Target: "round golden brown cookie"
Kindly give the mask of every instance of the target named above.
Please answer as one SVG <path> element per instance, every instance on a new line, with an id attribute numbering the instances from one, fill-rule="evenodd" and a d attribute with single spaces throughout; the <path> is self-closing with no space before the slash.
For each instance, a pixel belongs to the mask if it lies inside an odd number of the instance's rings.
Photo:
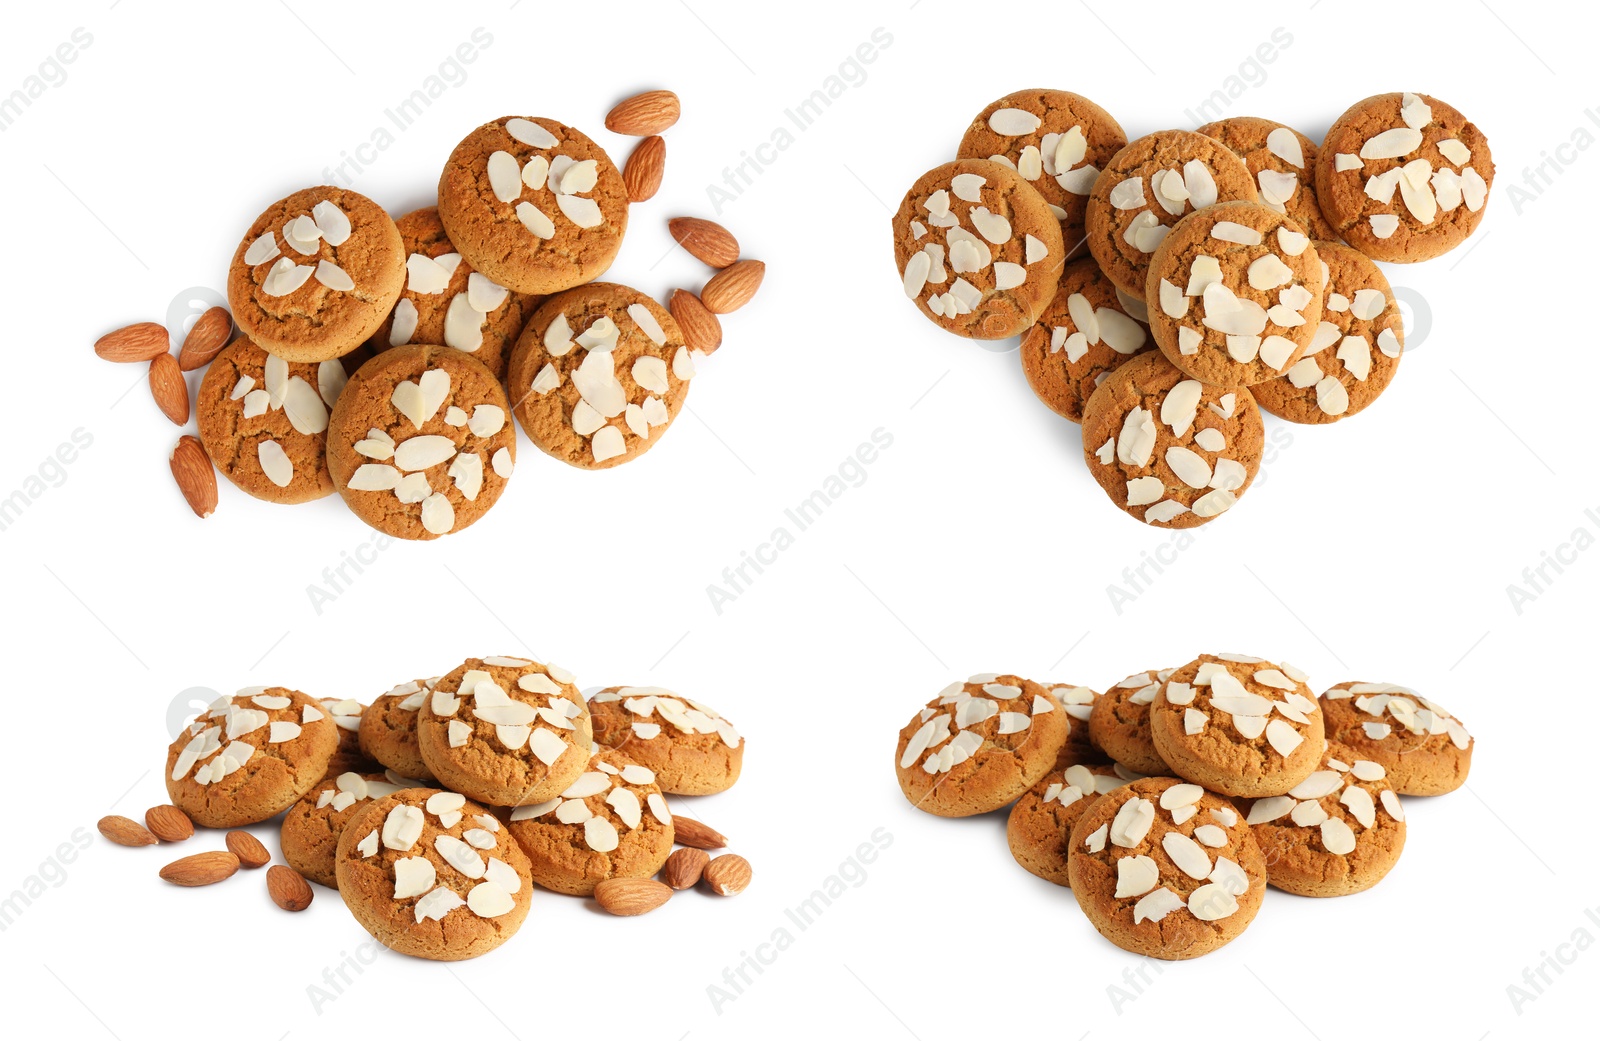
<path id="1" fill-rule="evenodd" d="M 201 381 L 194 406 L 200 441 L 217 469 L 237 487 L 256 498 L 279 503 L 300 503 L 320 498 L 334 491 L 325 460 L 325 436 L 329 413 L 346 384 L 347 374 L 343 358 L 313 362 L 287 362 L 263 350 L 244 335 L 215 355 Z"/>
<path id="2" fill-rule="evenodd" d="M 1386 277 L 1371 259 L 1342 243 L 1318 242 L 1314 245 L 1328 273 L 1321 321 L 1306 354 L 1281 377 L 1252 386 L 1251 391 L 1262 408 L 1280 418 L 1299 423 L 1329 423 L 1356 414 L 1377 398 L 1392 380 L 1402 357 L 1404 338 L 1403 317 Z"/>
<path id="3" fill-rule="evenodd" d="M 1136 673 L 1118 682 L 1095 701 L 1089 723 L 1090 738 L 1094 745 L 1113 760 L 1143 775 L 1165 775 L 1172 772 L 1155 748 L 1150 733 L 1149 706 L 1163 683 L 1171 676 L 1173 669 Z"/>
<path id="4" fill-rule="evenodd" d="M 1386 771 L 1379 763 L 1357 757 L 1349 748 L 1330 741 L 1319 768 L 1286 795 L 1257 799 L 1245 809 L 1247 820 L 1264 853 L 1270 885 L 1288 892 L 1309 897 L 1330 897 L 1356 893 L 1375 886 L 1397 862 L 1405 843 L 1406 829 L 1401 801 L 1385 779 Z"/>
<path id="5" fill-rule="evenodd" d="M 727 720 L 710 707 L 661 687 L 608 687 L 588 699 L 596 744 L 617 750 L 653 772 L 662 792 L 684 795 L 716 794 L 733 786 L 740 774 L 744 752 L 743 737 Z"/>
<path id="6" fill-rule="evenodd" d="M 448 236 L 468 263 L 498 284 L 527 295 L 557 293 L 601 276 L 619 251 L 628 222 L 628 194 L 620 173 L 602 148 L 577 129 L 547 118 L 503 117 L 475 129 L 451 153 L 439 180 L 437 212 Z"/>
<path id="7" fill-rule="evenodd" d="M 1257 200 L 1253 179 L 1243 160 L 1216 139 L 1183 130 L 1166 130 L 1131 141 L 1112 158 L 1097 180 L 1087 203 L 1086 230 L 1090 252 L 1113 283 L 1131 295 L 1144 298 L 1150 257 L 1172 226 L 1185 215 L 1220 201 Z"/>
<path id="8" fill-rule="evenodd" d="M 1082 435 L 1086 462 L 1095 479 L 1115 504 L 1143 522 L 1181 529 L 1198 526 L 1226 511 L 1245 493 L 1258 471 L 1264 448 L 1264 430 L 1259 411 L 1249 389 L 1225 390 L 1186 377 L 1159 352 L 1148 352 L 1125 363 L 1104 380 L 1085 405 Z"/>
<path id="9" fill-rule="evenodd" d="M 539 449 L 573 466 L 590 469 L 610 468 L 635 458 L 658 442 L 684 405 L 696 363 L 672 314 L 644 294 L 617 283 L 594 283 L 548 298 L 530 317 L 512 355 L 506 381 L 522 428 Z"/>
<path id="10" fill-rule="evenodd" d="M 338 187 L 321 186 L 301 190 L 273 204 L 255 220 L 239 245 L 229 270 L 227 292 L 230 309 L 240 330 L 262 348 L 289 361 L 316 362 L 338 357 L 358 348 L 384 320 L 401 292 L 405 273 L 405 255 L 395 223 L 383 209 L 362 195 Z"/>
<path id="11" fill-rule="evenodd" d="M 652 771 L 613 749 L 597 748 L 586 771 L 562 793 L 538 804 L 519 806 L 510 812 L 508 828 L 528 857 L 533 882 L 552 891 L 581 896 L 591 895 L 599 882 L 612 878 L 649 878 L 660 869 L 672 851 L 674 836 L 673 819 Z"/>
<path id="12" fill-rule="evenodd" d="M 361 716 L 358 737 L 361 753 L 378 763 L 404 776 L 431 782 L 432 777 L 422 759 L 417 736 L 417 713 L 441 678 L 436 676 L 428 679 L 419 679 L 400 684 L 376 699 Z"/>
<path id="13" fill-rule="evenodd" d="M 1038 877 L 1062 886 L 1070 886 L 1067 867 L 1070 833 L 1078 818 L 1100 796 L 1142 777 L 1122 766 L 1092 755 L 1082 760 L 1066 756 L 1012 806 L 1007 823 L 1007 839 L 1012 855 L 1019 865 Z"/>
<path id="14" fill-rule="evenodd" d="M 512 657 L 471 658 L 441 679 L 418 710 L 417 733 L 420 752 L 429 773 L 447 787 L 496 806 L 514 806 L 544 801 L 564 791 L 584 770 L 592 750 L 592 728 L 587 709 L 571 674 L 560 667 Z"/>
<path id="15" fill-rule="evenodd" d="M 1156 749 L 1174 774 L 1224 795 L 1257 798 L 1284 794 L 1305 779 L 1320 763 L 1325 747 L 1324 716 L 1305 682 L 1306 674 L 1291 665 L 1237 654 L 1204 655 L 1173 672 L 1158 691 L 1150 707 L 1151 733 Z"/>
<path id="16" fill-rule="evenodd" d="M 1101 695 L 1092 689 L 1084 686 L 1067 684 L 1046 685 L 1046 694 L 1062 706 L 1070 729 L 1061 755 L 1071 755 L 1077 757 L 1076 761 L 1092 757 L 1103 757 L 1103 751 L 1094 746 L 1089 725 L 1094 703 Z"/>
<path id="17" fill-rule="evenodd" d="M 1251 830 L 1228 801 L 1196 785 L 1164 777 L 1139 780 L 1111 792 L 1091 804 L 1073 827 L 1068 865 L 1070 884 L 1078 903 L 1098 931 L 1117 946 L 1137 954 L 1165 960 L 1193 959 L 1222 947 L 1242 933 L 1260 909 L 1268 875 L 1262 852 Z"/>
<path id="18" fill-rule="evenodd" d="M 1316 333 L 1323 302 L 1324 270 L 1316 250 L 1298 223 L 1262 204 L 1236 202 L 1219 204 L 1186 217 L 1176 224 L 1151 257 L 1146 287 L 1152 334 L 1163 354 L 1185 374 L 1209 384 L 1230 388 L 1249 386 L 1283 375 L 1309 348 Z"/>
<path id="19" fill-rule="evenodd" d="M 1317 195 L 1324 215 L 1335 232 L 1360 251 L 1377 260 L 1408 263 L 1437 257 L 1461 244 L 1481 222 L 1495 171 L 1486 137 L 1456 109 L 1433 97 L 1406 92 L 1377 95 L 1356 103 L 1336 120 L 1325 136 L 1315 164 Z"/>
<path id="20" fill-rule="evenodd" d="M 461 960 L 487 953 L 514 935 L 528 914 L 532 888 L 527 857 L 495 816 L 457 793 L 425 788 L 410 788 L 364 803 L 344 828 L 336 853 L 336 878 L 342 899 L 360 924 L 384 945 L 402 954 L 443 961 Z"/>
<path id="21" fill-rule="evenodd" d="M 963 159 L 934 168 L 919 178 L 905 196 L 892 222 L 896 262 L 906 294 L 923 314 L 940 327 L 964 337 L 991 340 L 1019 335 L 1037 321 L 1054 295 L 1064 260 L 1061 227 L 1042 195 L 1012 168 L 984 159 Z"/>
<path id="22" fill-rule="evenodd" d="M 1153 348 L 1146 326 L 1130 315 L 1114 285 L 1106 278 L 1092 258 L 1085 257 L 1067 264 L 1054 298 L 1036 323 L 1023 336 L 1019 354 L 1026 379 L 1038 398 L 1057 414 L 1080 423 L 1084 402 L 1106 376 L 1130 357 Z"/>
<path id="23" fill-rule="evenodd" d="M 1128 141 L 1118 122 L 1095 102 L 1076 94 L 1060 90 L 1031 89 L 1015 92 L 993 102 L 975 117 L 960 142 L 958 159 L 988 159 L 1011 167 L 1040 192 L 1060 223 L 1067 255 L 1082 253 L 1086 202 L 1100 170 Z"/>
<path id="24" fill-rule="evenodd" d="M 505 390 L 488 368 L 462 352 L 443 346 L 411 345 L 380 352 L 353 374 L 329 420 L 327 461 L 334 485 L 354 513 L 374 528 L 401 539 L 426 540 L 463 530 L 484 515 L 498 500 L 513 470 L 516 438 Z"/>
<path id="25" fill-rule="evenodd" d="M 442 344 L 469 353 L 503 381 L 512 349 L 527 319 L 542 298 L 509 290 L 474 269 L 461 256 L 446 234 L 436 207 L 425 207 L 404 215 L 396 222 L 406 254 L 407 277 L 399 301 L 369 342 L 375 351 L 411 343 Z"/>
<path id="26" fill-rule="evenodd" d="M 1257 117 L 1240 116 L 1209 123 L 1198 128 L 1196 132 L 1219 140 L 1242 158 L 1256 183 L 1261 203 L 1289 216 L 1302 226 L 1312 238 L 1320 241 L 1336 237 L 1319 209 L 1315 186 L 1315 161 L 1318 148 L 1307 136 L 1283 124 Z"/>
<path id="27" fill-rule="evenodd" d="M 166 785 L 171 801 L 202 827 L 235 828 L 267 820 L 291 805 L 321 780 L 338 743 L 335 726 L 310 696 L 284 687 L 250 687 L 217 699 L 170 744 L 166 762 Z"/>
<path id="28" fill-rule="evenodd" d="M 948 685 L 900 731 L 896 752 L 897 775 L 903 793 L 915 807 L 939 816 L 958 817 L 990 812 L 1016 800 L 1052 768 L 1065 742 L 1069 725 L 1063 708 L 1038 684 L 1010 674 L 979 674 Z"/>
<path id="29" fill-rule="evenodd" d="M 409 786 L 394 783 L 382 772 L 359 773 L 348 771 L 326 777 L 286 811 L 280 831 L 280 845 L 285 863 L 310 880 L 329 887 L 337 887 L 335 867 L 337 844 L 345 826 L 363 807 L 366 800 L 382 798 Z"/>
<path id="30" fill-rule="evenodd" d="M 1347 746 L 1351 753 L 1381 764 L 1386 770 L 1389 784 L 1401 795 L 1440 795 L 1464 785 L 1470 769 L 1474 739 L 1454 716 L 1437 704 L 1406 687 L 1385 683 L 1345 682 L 1326 690 L 1320 697 L 1329 739 Z"/>

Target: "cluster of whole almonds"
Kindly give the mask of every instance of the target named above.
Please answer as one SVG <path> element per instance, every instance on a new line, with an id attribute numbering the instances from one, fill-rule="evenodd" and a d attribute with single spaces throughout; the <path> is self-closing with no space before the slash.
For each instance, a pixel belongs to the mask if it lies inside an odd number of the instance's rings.
<path id="1" fill-rule="evenodd" d="M 184 856 L 165 865 L 159 871 L 160 878 L 174 885 L 189 887 L 211 885 L 229 878 L 241 868 L 257 869 L 270 864 L 271 854 L 255 835 L 242 829 L 233 829 L 224 834 L 224 850 L 210 850 Z M 131 847 L 179 843 L 194 836 L 195 826 L 184 810 L 170 804 L 162 804 L 148 809 L 143 825 L 125 816 L 109 815 L 98 820 L 97 827 L 101 835 L 114 844 Z M 292 868 L 274 864 L 265 874 L 269 897 L 281 908 L 291 911 L 304 910 L 312 901 L 312 890 L 306 879 Z"/>

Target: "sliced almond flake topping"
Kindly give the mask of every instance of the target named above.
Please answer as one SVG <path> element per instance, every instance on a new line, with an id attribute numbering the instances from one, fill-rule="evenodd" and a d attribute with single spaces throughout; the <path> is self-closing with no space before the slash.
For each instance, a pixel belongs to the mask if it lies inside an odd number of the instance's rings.
<path id="1" fill-rule="evenodd" d="M 414 906 L 415 923 L 419 924 L 425 920 L 441 920 L 454 910 L 465 905 L 466 901 L 448 887 L 441 886 L 433 889 L 419 899 Z"/>
<path id="2" fill-rule="evenodd" d="M 1365 141 L 1359 154 L 1362 160 L 1398 158 L 1404 156 L 1421 147 L 1423 139 L 1420 130 L 1408 126 L 1385 130 Z"/>
<path id="3" fill-rule="evenodd" d="M 1143 855 L 1121 857 L 1117 861 L 1118 880 L 1113 896 L 1120 898 L 1140 896 L 1150 891 L 1159 882 L 1160 872 L 1159 867 L 1151 857 Z"/>
<path id="4" fill-rule="evenodd" d="M 1185 906 L 1182 897 L 1163 887 L 1154 890 L 1142 897 L 1134 906 L 1134 925 L 1145 921 L 1160 922 L 1169 914 Z"/>
<path id="5" fill-rule="evenodd" d="M 1331 817 L 1320 822 L 1320 835 L 1322 843 L 1327 852 L 1336 855 L 1347 855 L 1356 849 L 1356 839 L 1352 830 L 1342 819 Z"/>
<path id="6" fill-rule="evenodd" d="M 1195 442 L 1201 448 L 1210 452 L 1222 452 L 1226 447 L 1226 437 L 1219 429 L 1207 427 L 1196 431 L 1194 437 Z"/>
<path id="7" fill-rule="evenodd" d="M 1417 95 L 1410 92 L 1403 92 L 1402 97 L 1402 105 L 1400 111 L 1401 118 L 1408 128 L 1419 131 L 1428 125 L 1432 118 L 1431 107 Z"/>
<path id="8" fill-rule="evenodd" d="M 1136 797 L 1124 803 L 1111 823 L 1109 835 L 1113 844 L 1126 848 L 1138 845 L 1147 836 L 1154 819 L 1155 807 L 1148 799 Z"/>
<path id="9" fill-rule="evenodd" d="M 1176 476 L 1191 488 L 1204 490 L 1209 484 L 1212 477 L 1212 469 L 1205 459 L 1192 450 L 1182 446 L 1172 446 L 1167 449 L 1164 458 L 1168 466 Z"/>
<path id="10" fill-rule="evenodd" d="M 978 174 L 966 173 L 957 175 L 952 179 L 951 191 L 958 199 L 973 203 L 981 202 L 981 190 L 986 182 L 984 177 Z"/>
<path id="11" fill-rule="evenodd" d="M 253 267 L 278 257 L 280 253 L 274 234 L 269 230 L 254 240 L 244 253 L 243 261 L 247 265 Z"/>
<path id="12" fill-rule="evenodd" d="M 584 822 L 585 843 L 596 852 L 610 852 L 616 849 L 620 840 L 618 833 L 614 825 L 604 818 L 594 817 Z"/>
<path id="13" fill-rule="evenodd" d="M 300 288 L 311 276 L 314 269 L 309 265 L 296 265 L 289 258 L 285 257 L 277 261 L 262 282 L 262 293 L 268 296 L 284 296 Z"/>
<path id="14" fill-rule="evenodd" d="M 1206 879 L 1212 871 L 1212 862 L 1202 846 L 1192 838 L 1176 831 L 1170 831 L 1163 835 L 1161 843 L 1163 850 L 1178 868 L 1193 879 L 1200 880 Z M 1194 807 L 1185 807 L 1192 815 Z"/>
<path id="15" fill-rule="evenodd" d="M 286 487 L 292 482 L 294 475 L 293 465 L 281 445 L 270 439 L 259 443 L 257 447 L 257 461 L 264 475 L 277 487 Z"/>
<path id="16" fill-rule="evenodd" d="M 1384 788 L 1379 795 L 1379 800 L 1385 810 L 1394 820 L 1403 822 L 1405 819 L 1400 799 L 1392 789 Z"/>
<path id="17" fill-rule="evenodd" d="M 1187 326 L 1179 326 L 1178 335 L 1180 354 L 1191 355 L 1198 353 L 1199 346 L 1203 339 L 1200 333 Z"/>
<path id="18" fill-rule="evenodd" d="M 1239 909 L 1236 896 L 1220 883 L 1210 882 L 1195 889 L 1190 895 L 1187 905 L 1191 913 L 1200 921 L 1214 921 L 1229 917 Z"/>
<path id="19" fill-rule="evenodd" d="M 1142 519 L 1147 523 L 1169 523 L 1178 516 L 1189 511 L 1188 507 L 1175 500 L 1165 500 L 1150 506 L 1145 512 Z"/>
<path id="20" fill-rule="evenodd" d="M 1042 123 L 1041 118 L 1033 113 L 1017 108 L 1001 108 L 994 111 L 988 119 L 988 125 L 992 131 L 1003 136 L 1020 136 L 1034 133 Z"/>
<path id="21" fill-rule="evenodd" d="M 503 150 L 496 150 L 489 155 L 486 164 L 486 173 L 491 189 L 498 200 L 503 203 L 511 203 L 516 201 L 522 193 L 523 185 L 521 165 L 515 156 Z"/>
<path id="22" fill-rule="evenodd" d="M 1436 147 L 1445 158 L 1457 166 L 1465 166 L 1469 163 L 1471 156 L 1471 151 L 1465 144 L 1456 139 L 1445 139 L 1437 142 Z"/>
<path id="23" fill-rule="evenodd" d="M 1159 301 L 1161 309 L 1170 319 L 1182 319 L 1187 314 L 1189 307 L 1189 302 L 1184 292 L 1171 282 L 1164 278 L 1160 280 L 1159 291 Z"/>
<path id="24" fill-rule="evenodd" d="M 521 117 L 516 117 L 507 120 L 504 126 L 507 133 L 517 141 L 539 149 L 548 149 L 556 147 L 560 142 L 552 133 L 540 124 Z"/>
<path id="25" fill-rule="evenodd" d="M 1126 482 L 1127 505 L 1131 507 L 1156 503 L 1165 495 L 1165 486 L 1159 478 L 1151 476 L 1132 478 Z"/>
<path id="26" fill-rule="evenodd" d="M 1196 211 L 1217 203 L 1218 191 L 1212 172 L 1200 159 L 1193 159 L 1185 163 L 1183 170 L 1185 185 L 1190 195 L 1190 202 Z"/>
<path id="27" fill-rule="evenodd" d="M 1303 169 L 1304 165 L 1303 151 L 1298 135 L 1290 128 L 1280 127 L 1272 130 L 1267 136 L 1265 144 L 1269 152 L 1290 165 Z"/>
<path id="28" fill-rule="evenodd" d="M 1369 224 L 1375 237 L 1382 239 L 1386 239 L 1393 235 L 1398 228 L 1399 220 L 1395 214 L 1375 214 L 1369 217 Z"/>
<path id="29" fill-rule="evenodd" d="M 1149 410 L 1135 406 L 1126 416 L 1117 441 L 1116 458 L 1126 465 L 1143 467 L 1149 464 L 1156 443 L 1156 433 L 1154 419 Z"/>
<path id="30" fill-rule="evenodd" d="M 1216 824 L 1205 824 L 1196 827 L 1194 831 L 1194 838 L 1202 844 L 1212 848 L 1223 848 L 1227 842 L 1226 832 Z"/>
<path id="31" fill-rule="evenodd" d="M 1109 194 L 1109 203 L 1118 210 L 1131 210 L 1138 209 L 1146 205 L 1143 180 L 1141 177 L 1131 177 L 1120 182 L 1112 188 Z"/>

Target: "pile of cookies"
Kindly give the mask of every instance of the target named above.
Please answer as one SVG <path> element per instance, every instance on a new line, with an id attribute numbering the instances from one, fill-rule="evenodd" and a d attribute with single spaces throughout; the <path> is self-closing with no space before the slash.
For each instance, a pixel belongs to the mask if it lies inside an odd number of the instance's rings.
<path id="1" fill-rule="evenodd" d="M 252 687 L 215 700 L 170 744 L 164 771 L 171 804 L 152 809 L 143 825 L 121 816 L 101 820 L 101 834 L 123 846 L 183 841 L 195 828 L 240 829 L 281 816 L 281 860 L 268 874 L 269 893 L 285 909 L 300 910 L 312 901 L 310 882 L 337 889 L 352 914 L 380 943 L 399 952 L 436 960 L 457 960 L 485 953 L 512 937 L 529 911 L 532 888 L 595 898 L 600 907 L 620 916 L 645 913 L 698 882 L 717 895 L 734 895 L 750 884 L 751 865 L 735 854 L 710 857 L 701 851 L 728 845 L 722 834 L 698 821 L 673 815 L 664 795 L 704 795 L 726 791 L 739 779 L 744 739 L 724 717 L 705 705 L 658 687 L 607 687 L 585 698 L 570 671 L 516 656 L 471 658 L 445 675 L 403 682 L 366 706 L 352 699 L 320 701 L 286 687 Z M 268 862 L 271 856 L 250 832 L 233 830 L 222 849 L 185 857 L 163 868 L 162 878 L 179 885 L 207 885 Z"/>
<path id="2" fill-rule="evenodd" d="M 197 320 L 175 360 L 165 328 L 149 321 L 118 329 L 97 341 L 96 353 L 112 361 L 148 362 L 151 391 L 162 410 L 181 427 L 190 415 L 184 372 L 206 366 L 194 403 L 199 435 L 183 437 L 170 459 L 174 477 L 194 512 L 204 518 L 217 506 L 215 468 L 245 493 L 275 503 L 301 503 L 338 492 L 354 513 L 387 536 L 428 540 L 465 529 L 495 505 L 515 469 L 517 440 L 512 415 L 539 449 L 575 467 L 602 470 L 636 458 L 658 442 L 682 408 L 698 363 L 721 346 L 720 316 L 750 301 L 765 275 L 761 262 L 741 259 L 735 237 L 712 221 L 678 218 L 669 225 L 688 251 L 717 269 L 699 294 L 675 289 L 670 310 L 627 285 L 598 282 L 621 250 L 632 204 L 653 197 L 661 182 L 666 147 L 660 133 L 679 119 L 679 99 L 669 91 L 650 91 L 620 102 L 605 121 L 613 132 L 644 138 L 621 172 L 600 145 L 573 126 L 542 117 L 504 116 L 475 129 L 450 153 L 439 180 L 437 204 L 395 218 L 358 192 L 330 185 L 302 189 L 272 204 L 246 229 L 230 266 L 226 289 L 231 311 L 215 307 Z"/>
<path id="3" fill-rule="evenodd" d="M 961 817 L 1010 808 L 1006 832 L 1014 859 L 1033 875 L 1072 889 L 1080 907 L 1101 935 L 1124 949 L 1149 957 L 1180 961 L 1212 952 L 1240 934 L 1258 914 L 1267 885 L 1301 896 L 1328 897 L 1358 893 L 1377 884 L 1398 861 L 1407 834 L 1401 796 L 1443 795 L 1466 782 L 1474 741 L 1455 716 L 1413 690 L 1387 683 L 1342 682 L 1314 697 L 1305 673 L 1291 665 L 1238 654 L 1204 654 L 1180 668 L 1137 672 L 1102 692 L 1076 685 L 1045 686 L 1011 674 L 982 674 L 948 685 L 899 732 L 895 765 L 901 789 L 914 807 L 940 816 Z"/>
<path id="4" fill-rule="evenodd" d="M 923 174 L 906 194 L 891 224 L 905 294 L 930 321 L 959 336 L 995 340 L 1020 335 L 1022 369 L 1037 397 L 1058 415 L 1082 425 L 1086 465 L 1114 504 L 1146 523 L 1173 528 L 1198 526 L 1232 507 L 1253 482 L 1264 452 L 1263 410 L 1292 423 L 1331 423 L 1359 413 L 1378 397 L 1395 376 L 1404 345 L 1403 317 L 1389 283 L 1374 261 L 1411 262 L 1437 257 L 1462 243 L 1481 222 L 1495 170 L 1482 131 L 1439 99 L 1408 92 L 1378 95 L 1356 103 L 1334 122 L 1320 147 L 1291 127 L 1256 117 L 1232 117 L 1191 130 L 1161 130 L 1129 142 L 1118 122 L 1093 101 L 1069 92 L 1035 88 L 990 103 L 968 126 L 955 160 Z"/>

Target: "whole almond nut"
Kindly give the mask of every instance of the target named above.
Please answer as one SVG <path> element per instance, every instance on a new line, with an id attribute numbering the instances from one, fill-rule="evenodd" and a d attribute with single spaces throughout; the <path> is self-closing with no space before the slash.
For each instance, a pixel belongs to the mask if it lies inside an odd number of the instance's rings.
<path id="1" fill-rule="evenodd" d="M 264 845 L 251 833 L 241 830 L 227 832 L 225 839 L 226 848 L 237 856 L 242 866 L 248 869 L 255 869 L 266 865 L 271 859 L 271 855 Z"/>
<path id="2" fill-rule="evenodd" d="M 313 892 L 307 880 L 293 869 L 284 865 L 273 865 L 266 870 L 266 883 L 270 898 L 282 909 L 293 912 L 304 910 L 312 902 Z"/>
<path id="3" fill-rule="evenodd" d="M 148 380 L 152 396 L 163 413 L 174 423 L 181 426 L 187 423 L 189 416 L 189 397 L 186 382 L 177 360 L 169 353 L 163 353 L 151 359 Z"/>
<path id="4" fill-rule="evenodd" d="M 720 345 L 723 333 L 719 319 L 701 301 L 695 294 L 686 290 L 676 289 L 669 300 L 669 310 L 682 332 L 686 345 L 707 355 L 714 353 Z"/>
<path id="5" fill-rule="evenodd" d="M 183 841 L 193 836 L 195 827 L 189 817 L 178 807 L 168 804 L 151 807 L 145 814 L 145 825 L 160 841 L 172 843 Z"/>
<path id="6" fill-rule="evenodd" d="M 669 220 L 669 233 L 690 254 L 713 268 L 721 269 L 734 264 L 739 258 L 740 249 L 736 239 L 727 229 L 712 221 L 691 217 L 680 217 Z"/>
<path id="7" fill-rule="evenodd" d="M 180 491 L 193 512 L 202 519 L 210 516 L 216 508 L 218 497 L 216 478 L 213 465 L 199 440 L 191 435 L 183 435 L 176 444 L 169 460 L 173 477 Z"/>
<path id="8" fill-rule="evenodd" d="M 620 916 L 634 916 L 643 914 L 662 906 L 672 896 L 672 889 L 660 882 L 646 878 L 613 878 L 600 881 L 595 888 L 594 895 L 598 904 L 609 913 Z"/>
<path id="9" fill-rule="evenodd" d="M 227 309 L 219 305 L 211 307 L 200 316 L 191 327 L 183 342 L 178 355 L 179 368 L 186 373 L 207 364 L 227 343 L 232 330 L 232 319 Z"/>
<path id="10" fill-rule="evenodd" d="M 605 125 L 608 130 L 619 134 L 642 137 L 659 134 L 676 123 L 681 115 L 680 101 L 676 94 L 667 90 L 653 90 L 634 95 L 617 104 L 606 117 Z"/>
<path id="11" fill-rule="evenodd" d="M 662 879 L 672 890 L 683 890 L 691 888 L 699 882 L 705 867 L 710 859 L 707 853 L 699 849 L 691 848 L 679 848 L 672 853 L 665 862 L 662 872 Z"/>
<path id="12" fill-rule="evenodd" d="M 752 870 L 746 858 L 733 854 L 724 854 L 711 860 L 703 872 L 703 879 L 714 894 L 722 896 L 737 895 L 747 888 L 752 878 Z"/>
<path id="13" fill-rule="evenodd" d="M 643 139 L 626 160 L 622 174 L 630 202 L 642 202 L 654 197 L 662 184 L 666 151 L 664 137 L 652 136 Z"/>
<path id="14" fill-rule="evenodd" d="M 675 841 L 681 845 L 702 850 L 718 849 L 726 847 L 728 843 L 725 836 L 699 821 L 691 818 L 673 815 Z"/>
<path id="15" fill-rule="evenodd" d="M 148 829 L 129 818 L 118 815 L 110 815 L 100 819 L 96 827 L 104 838 L 118 845 L 136 847 L 156 844 L 158 840 Z"/>
<path id="16" fill-rule="evenodd" d="M 236 872 L 239 866 L 239 861 L 236 855 L 225 850 L 214 850 L 191 855 L 172 862 L 161 869 L 160 878 L 175 885 L 190 887 L 209 885 L 225 880 Z"/>
<path id="17" fill-rule="evenodd" d="M 166 328 L 156 322 L 140 322 L 109 332 L 94 343 L 95 353 L 104 360 L 115 362 L 133 362 L 146 361 L 170 351 L 170 341 Z"/>
<path id="18" fill-rule="evenodd" d="M 765 263 L 755 260 L 742 260 L 712 276 L 700 293 L 701 300 L 708 309 L 717 314 L 726 314 L 736 310 L 748 303 L 760 286 L 764 276 Z"/>

